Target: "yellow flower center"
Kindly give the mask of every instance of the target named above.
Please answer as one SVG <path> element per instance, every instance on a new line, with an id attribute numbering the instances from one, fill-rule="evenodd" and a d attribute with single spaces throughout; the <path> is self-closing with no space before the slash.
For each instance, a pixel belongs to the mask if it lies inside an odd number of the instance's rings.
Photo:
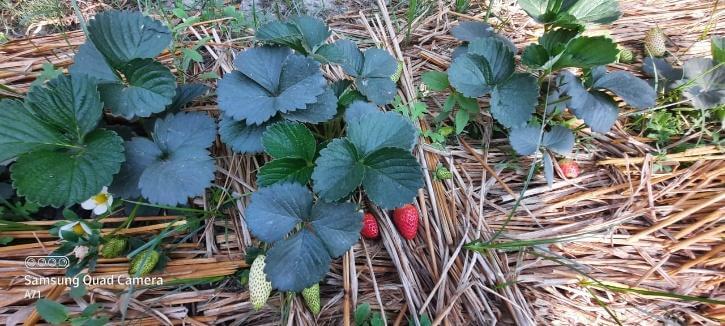
<path id="1" fill-rule="evenodd" d="M 80 223 L 76 224 L 75 224 L 72 229 L 73 231 L 76 235 L 80 236 L 85 234 L 85 230 L 83 228 Z"/>
<path id="2" fill-rule="evenodd" d="M 104 193 L 100 193 L 100 194 L 94 196 L 93 199 L 94 201 L 97 205 L 106 204 L 108 200 L 108 195 Z"/>

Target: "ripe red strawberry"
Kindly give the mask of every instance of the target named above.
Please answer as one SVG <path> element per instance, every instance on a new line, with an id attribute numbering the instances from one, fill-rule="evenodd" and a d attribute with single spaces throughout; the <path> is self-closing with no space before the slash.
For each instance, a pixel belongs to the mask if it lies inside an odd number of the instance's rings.
<path id="1" fill-rule="evenodd" d="M 405 239 L 410 240 L 414 239 L 417 233 L 418 226 L 419 220 L 419 215 L 417 209 L 412 204 L 407 204 L 402 207 L 398 208 L 394 210 L 393 217 L 394 223 L 399 232 Z"/>
<path id="2" fill-rule="evenodd" d="M 379 235 L 379 229 L 378 224 L 374 216 L 370 212 L 366 212 L 363 217 L 363 226 L 361 230 L 361 234 L 364 238 L 371 239 L 376 239 Z"/>
<path id="3" fill-rule="evenodd" d="M 567 159 L 563 159 L 559 161 L 559 166 L 561 169 L 563 173 L 566 178 L 574 178 L 578 177 L 580 173 L 580 169 L 578 164 L 574 161 Z"/>

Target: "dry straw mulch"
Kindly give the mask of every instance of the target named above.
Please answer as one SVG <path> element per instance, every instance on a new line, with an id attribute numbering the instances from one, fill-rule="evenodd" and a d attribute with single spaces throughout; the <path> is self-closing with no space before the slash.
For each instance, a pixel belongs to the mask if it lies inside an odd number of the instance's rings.
<path id="1" fill-rule="evenodd" d="M 323 307 L 320 316 L 312 316 L 298 297 L 282 311 L 283 295 L 276 294 L 260 312 L 253 312 L 247 293 L 229 278 L 213 286 L 199 285 L 140 288 L 130 294 L 115 286 L 95 286 L 84 299 L 72 299 L 64 286 L 36 287 L 45 296 L 63 303 L 76 312 L 92 302 L 102 303 L 116 325 L 120 323 L 120 302 L 130 296 L 126 323 L 137 325 L 177 324 L 286 325 L 350 325 L 355 306 L 363 302 L 388 315 L 388 324 L 401 325 L 426 313 L 436 325 L 473 325 L 506 324 L 611 325 L 616 319 L 628 325 L 681 324 L 718 325 L 725 317 L 725 306 L 661 296 L 665 292 L 723 300 L 724 261 L 725 152 L 712 145 L 661 158 L 650 139 L 626 132 L 627 112 L 611 132 L 597 135 L 581 130 L 575 156 L 584 171 L 576 180 L 557 179 L 551 189 L 538 174 L 532 181 L 499 241 L 559 239 L 515 250 L 490 250 L 482 254 L 463 249 L 464 244 L 477 239 L 488 240 L 505 225 L 525 182 L 530 159 L 515 160 L 503 136 L 494 132 L 491 119 L 484 111 L 479 120 L 481 137 L 455 140 L 443 151 L 422 142 L 415 152 L 423 165 L 427 183 L 417 199 L 422 219 L 419 236 L 414 241 L 402 241 L 386 212 L 371 208 L 382 223 L 382 241 L 360 241 L 351 251 L 335 261 L 322 287 Z M 407 101 L 415 100 L 420 75 L 427 70 L 445 70 L 456 43 L 448 31 L 460 21 L 485 17 L 485 1 L 473 2 L 475 9 L 465 15 L 452 12 L 445 2 L 427 3 L 428 12 L 412 23 L 410 39 L 406 41 L 403 10 L 391 12 L 378 0 L 360 10 L 327 19 L 336 35 L 387 48 L 406 64 L 398 93 Z M 679 59 L 709 54 L 709 35 L 721 34 L 725 12 L 712 0 L 683 0 L 679 1 L 621 1 L 623 17 L 611 26 L 595 28 L 591 33 L 608 34 L 642 57 L 640 41 L 646 30 L 658 24 L 670 38 L 670 51 Z M 230 275 L 244 266 L 244 252 L 253 242 L 244 222 L 245 199 L 228 212 L 229 219 L 213 218 L 198 236 L 171 251 L 172 262 L 160 276 L 184 281 Z M 71 54 L 84 40 L 81 32 L 12 41 L 0 48 L 0 82 L 22 93 L 38 74 L 44 61 L 65 68 L 72 62 Z M 25 270 L 22 262 L 25 255 L 49 253 L 57 243 L 43 232 L 25 232 L 12 235 L 25 243 L 0 248 L 0 323 L 35 322 L 38 318 L 25 294 L 23 275 L 39 272 Z M 210 35 L 213 40 L 203 47 L 207 62 L 194 66 L 190 75 L 211 71 L 222 74 L 231 70 L 233 53 L 250 45 L 251 37 L 231 39 L 217 28 L 223 21 L 197 23 L 186 31 L 194 40 Z M 241 194 L 255 190 L 254 173 L 264 158 L 236 155 L 219 144 L 214 148 L 219 168 L 217 184 Z M 542 33 L 540 28 L 509 0 L 494 2 L 492 23 L 521 48 Z M 138 218 L 128 233 L 153 234 L 170 222 L 171 217 Z M 128 266 L 125 259 L 101 260 L 96 275 L 122 275 Z M 452 170 L 454 178 L 443 182 L 432 179 L 430 172 L 440 163 Z M 676 144 L 708 138 L 700 131 L 693 131 L 672 142 Z M 190 108 L 217 113 L 213 97 Z M 427 99 L 428 108 L 435 112 L 441 103 L 434 97 Z M 326 71 L 331 80 L 344 76 L 336 67 Z M 616 69 L 639 71 L 639 64 L 615 65 Z M 170 64 L 173 55 L 166 53 L 161 60 Z M 109 229 L 122 220 L 107 219 Z M 426 131 L 430 122 L 421 120 L 420 127 Z M 665 172 L 657 166 L 668 166 L 672 171 Z"/>

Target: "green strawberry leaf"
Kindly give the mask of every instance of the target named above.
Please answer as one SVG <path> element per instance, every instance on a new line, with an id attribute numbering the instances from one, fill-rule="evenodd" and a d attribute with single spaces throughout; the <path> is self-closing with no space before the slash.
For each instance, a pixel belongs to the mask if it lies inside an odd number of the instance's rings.
<path id="1" fill-rule="evenodd" d="M 270 125 L 264 133 L 262 137 L 262 143 L 266 152 L 276 159 L 262 166 L 258 174 L 258 181 L 261 185 L 266 186 L 283 181 L 297 182 L 301 184 L 305 184 L 309 181 L 312 172 L 313 162 L 316 152 L 316 141 L 312 132 L 302 124 L 298 123 L 287 123 L 283 122 Z"/>
<path id="2" fill-rule="evenodd" d="M 468 54 L 463 54 L 453 59 L 448 71 L 449 81 L 455 90 L 463 94 L 464 96 L 473 98 L 482 96 L 491 92 L 492 88 L 486 81 L 485 72 L 487 64 L 485 59 L 479 56 Z"/>
<path id="3" fill-rule="evenodd" d="M 567 67 L 590 68 L 597 66 L 610 64 L 616 61 L 619 51 L 615 43 L 610 39 L 603 36 L 588 37 L 586 36 L 581 36 L 570 40 L 560 57 L 552 67 L 556 69 Z"/>
<path id="4" fill-rule="evenodd" d="M 557 153 L 562 155 L 566 155 L 570 153 L 573 148 L 575 139 L 573 132 L 567 128 L 562 126 L 553 126 L 550 131 L 544 132 L 543 138 L 541 144 L 545 147 Z"/>
<path id="5" fill-rule="evenodd" d="M 371 199 L 377 204 L 386 208 L 394 208 L 412 199 L 422 183 L 418 162 L 410 153 L 416 142 L 417 132 L 410 122 L 401 115 L 394 112 L 382 112 L 370 104 L 356 101 L 348 110 L 345 117 L 348 124 L 348 137 L 334 140 L 320 152 L 312 176 L 314 190 L 326 201 L 335 201 L 348 195 L 362 183 Z"/>
<path id="6" fill-rule="evenodd" d="M 546 65 L 550 58 L 549 52 L 547 51 L 545 47 L 539 44 L 529 44 L 524 50 L 521 59 L 523 64 L 532 68 L 542 68 Z"/>
<path id="7" fill-rule="evenodd" d="M 260 26 L 255 33 L 255 38 L 260 41 L 267 43 L 275 44 L 289 47 L 299 52 L 304 53 L 305 50 L 301 42 L 302 35 L 295 25 L 290 23 L 275 20 Z"/>
<path id="8" fill-rule="evenodd" d="M 119 171 L 121 164 L 124 160 L 122 139 L 111 131 L 100 129 L 86 135 L 83 144 L 73 145 L 60 149 L 40 149 L 21 155 L 11 168 L 13 183 L 19 195 L 25 196 L 27 200 L 56 207 L 67 206 L 83 201 L 98 193 L 103 187 L 110 184 L 114 175 Z"/>
<path id="9" fill-rule="evenodd" d="M 355 78 L 354 82 L 357 90 L 369 100 L 376 104 L 381 105 L 392 102 L 395 96 L 396 87 L 396 83 L 391 80 L 391 76 L 395 75 L 397 68 L 397 62 L 386 50 L 375 48 L 368 49 L 364 52 L 360 51 L 354 42 L 347 40 L 341 40 L 332 44 L 321 47 L 317 54 L 332 63 L 340 65 L 347 74 Z"/>
<path id="10" fill-rule="evenodd" d="M 282 117 L 287 120 L 309 123 L 319 123 L 327 121 L 333 118 L 337 112 L 338 104 L 338 99 L 332 89 L 328 87 L 323 94 L 317 97 L 316 103 L 308 104 L 306 109 L 282 113 Z"/>
<path id="11" fill-rule="evenodd" d="M 557 83 L 559 90 L 571 98 L 568 102 L 572 113 L 579 118 L 583 119 L 588 126 L 595 132 L 608 132 L 616 121 L 618 116 L 618 107 L 616 103 L 610 96 L 603 92 L 596 90 L 587 90 L 582 83 L 581 80 L 568 70 L 562 70 L 557 78 Z"/>
<path id="12" fill-rule="evenodd" d="M 35 307 L 41 317 L 48 322 L 54 325 L 59 325 L 65 322 L 69 317 L 69 309 L 63 305 L 59 303 L 52 300 L 44 299 L 38 299 L 36 302 Z"/>
<path id="13" fill-rule="evenodd" d="M 471 42 L 479 38 L 489 37 L 496 35 L 492 27 L 488 24 L 482 22 L 474 21 L 465 21 L 460 23 L 451 30 L 451 35 L 452 35 L 459 40 L 465 42 Z"/>
<path id="14" fill-rule="evenodd" d="M 629 105 L 638 109 L 643 109 L 653 107 L 656 103 L 656 99 L 657 95 L 654 89 L 645 81 L 636 77 L 631 73 L 624 71 L 614 71 L 616 72 L 607 73 L 603 76 L 599 78 L 593 83 L 592 88 L 609 90 L 621 98 Z"/>
<path id="15" fill-rule="evenodd" d="M 572 97 L 570 107 L 573 114 L 579 118 L 583 119 L 586 124 L 595 132 L 605 133 L 609 131 L 616 121 L 618 117 L 618 107 L 616 103 L 610 96 L 603 92 L 597 90 L 593 91 L 570 94 Z"/>
<path id="16" fill-rule="evenodd" d="M 320 47 L 317 54 L 323 57 L 328 61 L 340 65 L 347 74 L 353 77 L 359 77 L 362 72 L 365 60 L 363 53 L 358 48 L 355 42 L 348 40 L 340 40 L 327 46 Z"/>
<path id="17" fill-rule="evenodd" d="M 553 24 L 557 26 L 570 27 L 584 23 L 608 24 L 618 19 L 620 15 L 618 1 L 614 0 L 570 0 L 566 1 L 558 0 L 518 0 L 519 5 L 536 21 L 543 24 Z"/>
<path id="18" fill-rule="evenodd" d="M 518 3 L 524 11 L 538 23 L 547 24 L 555 22 L 559 13 L 566 11 L 567 7 L 563 1 L 559 0 L 518 0 Z M 571 5 L 572 1 L 568 1 L 566 4 Z"/>
<path id="19" fill-rule="evenodd" d="M 159 21 L 155 20 L 136 11 L 120 11 L 112 10 L 100 13 L 88 22 L 88 31 L 90 39 L 98 50 L 108 61 L 114 67 L 118 67 L 135 59 L 154 58 L 170 45 L 172 40 L 171 31 Z"/>
<path id="20" fill-rule="evenodd" d="M 190 103 L 195 99 L 208 91 L 209 87 L 203 84 L 191 83 L 177 86 L 174 97 L 172 98 L 172 102 L 166 108 L 166 112 L 172 113 L 176 113 L 180 111 L 183 107 Z"/>
<path id="21" fill-rule="evenodd" d="M 725 66 L 709 58 L 694 58 L 686 61 L 683 65 L 684 79 L 691 81 L 694 84 L 684 89 L 683 95 L 691 100 L 694 107 L 702 110 L 711 108 L 725 104 Z"/>
<path id="22" fill-rule="evenodd" d="M 289 48 L 275 47 L 259 47 L 249 49 L 239 54 L 234 61 L 237 70 L 225 75 L 218 85 L 218 100 L 220 109 L 228 116 L 233 117 L 236 121 L 245 120 L 246 124 L 259 125 L 269 120 L 279 113 L 284 113 L 309 109 L 308 105 L 316 102 L 326 89 L 326 81 L 319 69 L 319 63 L 309 58 L 293 53 Z"/>
<path id="23" fill-rule="evenodd" d="M 267 186 L 281 182 L 296 182 L 304 185 L 310 180 L 313 169 L 312 163 L 300 158 L 290 157 L 283 157 L 271 161 L 262 166 L 258 172 L 257 177 L 257 182 L 263 186 Z"/>
<path id="24" fill-rule="evenodd" d="M 86 75 L 95 78 L 99 84 L 112 83 L 120 83 L 121 80 L 116 71 L 111 66 L 103 55 L 98 50 L 92 42 L 89 41 L 80 46 L 78 53 L 74 57 L 74 64 L 70 66 L 69 71 L 71 75 Z"/>
<path id="25" fill-rule="evenodd" d="M 220 137 L 223 142 L 231 147 L 234 151 L 242 153 L 258 153 L 263 151 L 264 149 L 262 145 L 262 136 L 269 123 L 265 123 L 261 125 L 248 125 L 243 121 L 236 121 L 232 118 L 223 115 L 219 124 L 219 131 Z"/>
<path id="26" fill-rule="evenodd" d="M 209 117 L 202 113 L 180 113 L 167 115 L 164 119 L 156 119 L 153 135 L 153 141 L 145 138 L 137 137 L 125 143 L 129 155 L 128 160 L 111 188 L 120 190 L 124 195 L 134 194 L 138 193 L 134 186 L 138 187 L 142 196 L 152 203 L 167 205 L 174 205 L 186 202 L 188 197 L 201 195 L 210 184 L 213 179 L 215 169 L 214 162 L 206 148 L 210 146 L 216 137 L 216 129 L 215 122 Z"/>
<path id="27" fill-rule="evenodd" d="M 566 47 L 570 40 L 576 37 L 580 33 L 576 30 L 573 30 L 560 28 L 558 29 L 552 30 L 546 33 L 539 38 L 539 44 L 545 48 L 548 53 L 555 55 L 561 53 Z"/>
<path id="28" fill-rule="evenodd" d="M 665 79 L 669 81 L 675 81 L 679 80 L 683 78 L 683 73 L 682 69 L 675 68 L 664 58 L 657 58 L 648 56 L 644 58 L 642 70 L 651 77 L 656 77 L 661 80 Z"/>
<path id="29" fill-rule="evenodd" d="M 311 213 L 313 201 L 312 194 L 305 187 L 298 184 L 290 183 L 280 183 L 269 187 L 261 188 L 252 194 L 250 205 L 245 209 L 246 222 L 252 233 L 261 240 L 270 243 L 274 243 L 284 238 L 296 225 L 309 217 Z"/>
<path id="30" fill-rule="evenodd" d="M 413 149 L 417 139 L 417 130 L 408 119 L 397 113 L 393 112 L 384 112 L 376 110 L 364 115 L 360 118 L 348 122 L 347 137 L 354 145 L 360 155 L 364 156 L 385 147 L 391 147 L 400 148 L 409 152 Z"/>
<path id="31" fill-rule="evenodd" d="M 332 140 L 327 147 L 321 150 L 319 158 L 315 161 L 315 167 L 312 176 L 314 190 L 324 199 L 330 201 L 335 201 L 348 195 L 362 183 L 365 169 L 362 163 L 358 151 L 350 141 L 344 138 Z"/>
<path id="32" fill-rule="evenodd" d="M 331 257 L 339 257 L 347 251 L 358 241 L 360 229 L 362 228 L 362 213 L 358 211 L 355 204 L 351 203 L 328 203 L 321 201 L 313 206 L 310 216 L 307 220 L 310 224 L 315 234 L 320 238 Z"/>
<path id="33" fill-rule="evenodd" d="M 433 71 L 427 71 L 422 75 L 421 79 L 424 84 L 431 90 L 436 91 L 443 91 L 449 87 L 450 85 L 448 78 L 448 76 L 445 72 Z"/>
<path id="34" fill-rule="evenodd" d="M 298 292 L 309 286 L 318 282 L 324 277 L 328 270 L 332 259 L 327 251 L 323 242 L 310 230 L 304 229 L 294 235 L 286 239 L 276 242 L 272 248 L 267 252 L 266 265 L 264 270 L 273 287 L 281 291 L 289 291 Z"/>
<path id="35" fill-rule="evenodd" d="M 358 119 L 361 119 L 367 115 L 371 113 L 380 112 L 377 106 L 371 103 L 362 101 L 355 101 L 345 110 L 344 117 L 345 122 L 350 124 L 354 123 L 358 123 Z"/>
<path id="36" fill-rule="evenodd" d="M 529 125 L 528 126 L 513 128 L 509 134 L 509 141 L 514 151 L 520 155 L 530 155 L 535 153 L 538 149 L 540 145 L 540 126 Z"/>
<path id="37" fill-rule="evenodd" d="M 314 136 L 310 130 L 302 124 L 298 123 L 287 123 L 283 122 L 270 125 L 263 134 L 262 141 L 266 154 L 267 153 L 274 158 L 296 158 L 301 159 L 306 162 L 312 162 L 316 153 L 316 142 Z"/>
<path id="38" fill-rule="evenodd" d="M 588 23 L 605 24 L 611 23 L 619 19 L 621 14 L 619 10 L 619 1 L 615 0 L 577 0 L 567 11 L 567 13 L 576 18 L 577 21 Z"/>
<path id="39" fill-rule="evenodd" d="M 468 44 L 468 54 L 479 56 L 483 58 L 484 75 L 487 83 L 490 85 L 499 84 L 509 78 L 514 73 L 514 53 L 501 38 L 488 37 L 474 40 Z"/>
<path id="40" fill-rule="evenodd" d="M 176 92 L 176 79 L 167 67 L 151 59 L 137 59 L 119 68 L 128 83 L 127 85 L 119 83 L 102 84 L 99 86 L 104 104 L 111 108 L 112 114 L 121 116 L 129 120 L 135 117 L 148 117 L 152 114 L 161 112 L 171 103 Z"/>
<path id="41" fill-rule="evenodd" d="M 331 35 L 331 31 L 323 21 L 317 18 L 309 16 L 296 16 L 291 19 L 293 24 L 295 25 L 302 38 L 302 44 L 307 52 L 308 53 L 315 53 L 319 47 L 323 45 L 327 38 Z"/>
<path id="42" fill-rule="evenodd" d="M 324 43 L 331 34 L 331 32 L 324 22 L 316 18 L 309 16 L 296 16 L 291 18 L 289 22 L 274 21 L 261 26 L 256 31 L 255 37 L 262 42 L 289 47 L 305 55 L 314 54 Z"/>
<path id="43" fill-rule="evenodd" d="M 371 101 L 376 104 L 381 105 L 389 103 L 393 101 L 395 95 L 396 85 L 390 78 L 397 71 L 397 62 L 387 51 L 380 49 L 374 48 L 366 50 L 363 54 L 364 63 L 358 77 L 356 78 L 355 83 L 359 91 Z"/>
<path id="44" fill-rule="evenodd" d="M 363 186 L 367 194 L 373 202 L 385 209 L 391 209 L 399 207 L 410 202 L 417 195 L 417 191 L 423 186 L 423 180 L 421 175 L 420 166 L 414 156 L 410 154 L 409 150 L 397 148 L 382 148 L 366 156 L 364 160 L 365 170 L 363 182 Z"/>
<path id="45" fill-rule="evenodd" d="M 20 102 L 4 100 L 0 103 L 4 108 L 0 112 L 0 161 L 18 157 L 11 169 L 14 186 L 19 194 L 34 202 L 44 205 L 56 206 L 69 205 L 85 200 L 100 191 L 102 187 L 109 184 L 113 174 L 117 173 L 124 159 L 123 154 L 122 140 L 113 132 L 95 128 L 101 116 L 101 103 L 95 85 L 87 76 L 65 76 L 61 75 L 48 82 L 45 86 L 32 86 L 24 104 Z"/>
<path id="46" fill-rule="evenodd" d="M 4 99 L 0 101 L 0 162 L 8 160 L 22 154 L 42 149 L 51 149 L 57 146 L 63 146 L 66 141 L 65 137 L 52 126 L 47 124 L 25 107 L 21 101 Z"/>
<path id="47" fill-rule="evenodd" d="M 491 96 L 491 114 L 501 124 L 508 128 L 524 125 L 531 117 L 538 102 L 539 90 L 538 84 L 536 78 L 530 74 L 520 73 L 516 73 L 508 80 L 501 84 L 496 86 Z"/>
<path id="48" fill-rule="evenodd" d="M 101 117 L 101 101 L 95 83 L 83 76 L 71 77 L 64 76 L 50 80 L 47 84 L 33 86 L 27 96 L 25 102 L 29 109 L 37 116 L 42 116 L 44 121 L 74 142 L 82 141 L 84 135 L 95 129 Z"/>

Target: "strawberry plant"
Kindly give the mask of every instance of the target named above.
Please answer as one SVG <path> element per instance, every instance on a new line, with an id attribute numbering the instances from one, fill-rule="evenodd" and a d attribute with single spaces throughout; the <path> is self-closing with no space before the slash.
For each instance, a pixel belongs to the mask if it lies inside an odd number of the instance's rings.
<path id="1" fill-rule="evenodd" d="M 329 120 L 337 113 L 337 99 L 320 71 L 320 64 L 314 60 L 293 52 L 289 48 L 277 47 L 258 47 L 249 49 L 237 55 L 234 61 L 237 70 L 225 75 L 218 85 L 218 100 L 220 109 L 224 115 L 220 124 L 220 134 L 223 141 L 228 144 L 236 151 L 246 153 L 262 152 L 261 137 L 267 126 L 283 120 L 317 123 Z"/>
<path id="2" fill-rule="evenodd" d="M 102 114 L 102 101 L 96 84 L 86 76 L 70 76 L 62 75 L 50 80 L 46 85 L 33 85 L 24 101 L 10 100 L 0 100 L 0 161 L 15 160 L 10 169 L 13 186 L 19 195 L 43 206 L 49 205 L 56 207 L 75 204 L 86 200 L 111 182 L 113 175 L 118 172 L 124 159 L 122 140 L 115 132 L 98 127 Z"/>
<path id="3" fill-rule="evenodd" d="M 220 138 L 238 153 L 258 153 L 263 151 L 262 136 L 268 126 L 281 121 L 289 121 L 318 124 L 332 119 L 337 112 L 338 104 L 345 105 L 360 97 L 368 99 L 378 104 L 389 104 L 395 96 L 395 82 L 391 79 L 396 73 L 398 65 L 394 58 L 382 49 L 369 49 L 364 52 L 360 51 L 354 41 L 340 40 L 334 43 L 325 43 L 331 34 L 328 27 L 318 19 L 306 16 L 292 17 L 289 22 L 274 21 L 259 27 L 255 35 L 258 40 L 269 45 L 248 49 L 237 55 L 234 61 L 236 70 L 224 76 L 218 86 L 218 102 L 223 115 L 220 125 Z M 339 64 L 345 72 L 355 78 L 353 83 L 338 82 L 329 86 L 320 69 L 321 64 Z"/>
<path id="4" fill-rule="evenodd" d="M 363 52 L 359 50 L 355 42 L 347 40 L 339 40 L 333 43 L 325 43 L 331 34 L 329 28 L 319 19 L 306 16 L 292 17 L 289 22 L 274 21 L 261 26 L 257 31 L 256 38 L 265 43 L 279 45 L 291 48 L 299 53 L 310 57 L 323 63 L 331 63 L 340 65 L 346 73 L 355 79 L 354 83 L 357 90 L 372 102 L 381 105 L 390 103 L 394 99 L 397 79 L 395 75 L 399 73 L 398 63 L 388 52 L 381 49 L 369 49 Z"/>
<path id="5" fill-rule="evenodd" d="M 461 133 L 469 115 L 478 112 L 478 103 L 474 100 L 473 105 L 468 100 L 490 95 L 490 115 L 508 131 L 512 147 L 519 155 L 530 155 L 540 152 L 543 157 L 545 176 L 550 184 L 553 179 L 553 159 L 550 152 L 568 156 L 574 144 L 574 133 L 561 125 L 561 116 L 566 109 L 596 132 L 607 132 L 614 124 L 618 116 L 618 105 L 610 94 L 614 94 L 635 109 L 645 109 L 655 105 L 656 92 L 646 82 L 625 71 L 607 72 L 605 65 L 618 61 L 620 51 L 612 40 L 602 36 L 582 36 L 586 23 L 611 23 L 619 17 L 617 1 L 611 0 L 584 1 L 534 0 L 520 0 L 519 4 L 534 20 L 545 25 L 545 31 L 538 41 L 525 47 L 520 60 L 527 67 L 526 72 L 516 72 L 515 59 L 516 49 L 510 41 L 494 32 L 490 25 L 479 22 L 463 22 L 450 32 L 464 43 L 452 53 L 452 62 L 446 74 L 436 72 L 424 75 L 423 82 L 434 90 L 451 90 L 450 95 L 443 110 L 447 115 L 457 103 L 461 108 L 456 115 L 456 131 Z M 567 68 L 581 69 L 583 73 L 579 76 Z"/>
<path id="6" fill-rule="evenodd" d="M 161 112 L 171 103 L 175 94 L 176 84 L 175 78 L 169 69 L 153 59 L 171 44 L 172 38 L 170 30 L 160 22 L 137 12 L 112 10 L 98 14 L 87 23 L 88 39 L 80 48 L 70 69 L 71 75 L 88 75 L 98 82 L 102 100 L 105 106 L 109 108 L 112 114 L 129 119 L 136 117 L 148 117 L 152 114 Z"/>
<path id="7" fill-rule="evenodd" d="M 327 201 L 335 201 L 347 196 L 361 185 L 370 199 L 376 204 L 387 209 L 393 209 L 411 201 L 416 195 L 418 190 L 423 184 L 420 167 L 415 157 L 410 153 L 416 143 L 417 130 L 404 116 L 393 112 L 381 112 L 373 104 L 362 102 L 354 102 L 345 113 L 345 120 L 347 124 L 347 137 L 334 139 L 321 151 L 312 174 L 313 188 L 320 197 Z"/>
<path id="8" fill-rule="evenodd" d="M 281 291 L 293 291 L 298 292 L 320 281 L 328 271 L 332 258 L 338 257 L 348 250 L 358 239 L 362 223 L 362 215 L 352 203 L 330 203 L 322 201 L 313 202 L 313 194 L 304 186 L 294 183 L 279 183 L 261 189 L 252 194 L 251 201 L 245 212 L 247 224 L 254 235 L 264 242 L 272 244 L 271 248 L 267 251 L 264 270 L 273 287 Z"/>

